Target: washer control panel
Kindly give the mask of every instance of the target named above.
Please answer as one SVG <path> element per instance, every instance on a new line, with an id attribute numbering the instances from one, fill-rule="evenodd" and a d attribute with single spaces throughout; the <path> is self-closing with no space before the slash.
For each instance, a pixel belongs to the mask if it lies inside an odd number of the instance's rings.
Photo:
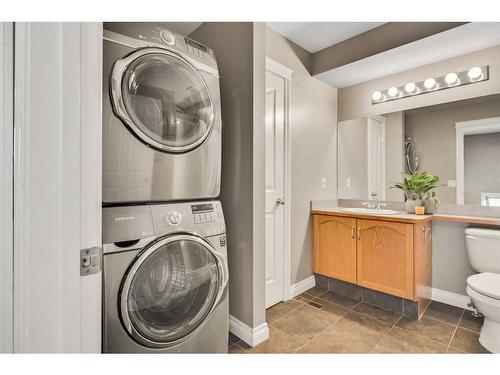
<path id="1" fill-rule="evenodd" d="M 221 204 L 218 200 L 207 201 L 188 202 L 150 205 L 151 215 L 154 228 L 154 233 L 157 235 L 183 230 L 195 232 L 203 236 L 210 236 L 219 235 L 225 233 L 225 223 Z"/>
<path id="2" fill-rule="evenodd" d="M 162 216 L 161 219 L 162 223 L 167 224 L 171 226 L 176 226 L 182 223 L 182 214 L 177 211 L 173 210 Z"/>

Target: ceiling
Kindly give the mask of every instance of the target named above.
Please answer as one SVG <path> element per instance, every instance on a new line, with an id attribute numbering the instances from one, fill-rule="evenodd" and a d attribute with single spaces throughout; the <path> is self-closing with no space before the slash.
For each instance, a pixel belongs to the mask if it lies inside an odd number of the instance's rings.
<path id="1" fill-rule="evenodd" d="M 284 36 L 309 52 L 314 53 L 325 48 L 343 41 L 384 24 L 383 22 L 268 22 L 267 26 L 274 31 Z"/>

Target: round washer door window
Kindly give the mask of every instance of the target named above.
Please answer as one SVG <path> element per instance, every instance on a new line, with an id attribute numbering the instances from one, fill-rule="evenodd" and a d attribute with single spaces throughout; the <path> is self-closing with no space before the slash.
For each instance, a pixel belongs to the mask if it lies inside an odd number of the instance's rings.
<path id="1" fill-rule="evenodd" d="M 121 298 L 121 315 L 126 329 L 141 344 L 152 347 L 167 347 L 187 339 L 191 333 L 207 319 L 216 302 L 219 286 L 219 272 L 217 261 L 207 243 L 196 237 L 188 235 L 177 235 L 160 241 L 142 253 L 130 269 L 124 281 Z"/>
<path id="2" fill-rule="evenodd" d="M 212 130 L 214 119 L 214 110 L 210 94 L 206 83 L 197 71 L 188 61 L 173 53 L 159 49 L 151 48 L 135 52 L 115 65 L 113 73 L 113 80 L 122 82 L 119 87 L 113 86 L 120 92 L 112 92 L 113 100 L 119 102 L 114 104 L 117 114 L 136 135 L 149 145 L 162 151 L 178 153 L 188 151 L 200 145 L 208 136 Z"/>

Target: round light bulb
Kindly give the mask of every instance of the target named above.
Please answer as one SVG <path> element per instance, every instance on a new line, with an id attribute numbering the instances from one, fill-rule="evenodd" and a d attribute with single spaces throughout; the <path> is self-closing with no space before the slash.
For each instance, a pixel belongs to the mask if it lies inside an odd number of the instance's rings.
<path id="1" fill-rule="evenodd" d="M 455 73 L 448 73 L 445 77 L 445 82 L 449 85 L 453 85 L 457 83 L 458 83 L 458 75 Z"/>
<path id="2" fill-rule="evenodd" d="M 482 71 L 480 67 L 473 67 L 468 71 L 468 75 L 471 80 L 477 80 L 481 78 L 482 76 Z"/>
<path id="3" fill-rule="evenodd" d="M 405 91 L 410 94 L 414 92 L 416 89 L 416 85 L 412 82 L 410 82 L 405 85 Z"/>
<path id="4" fill-rule="evenodd" d="M 433 78 L 427 78 L 424 82 L 424 86 L 429 90 L 433 89 L 436 85 L 436 80 Z"/>
<path id="5" fill-rule="evenodd" d="M 382 93 L 379 91 L 375 91 L 374 93 L 373 91 L 372 98 L 374 101 L 378 101 L 382 99 Z"/>
<path id="6" fill-rule="evenodd" d="M 388 91 L 388 95 L 393 98 L 397 96 L 399 93 L 399 92 L 398 88 L 394 87 L 391 87 Z"/>

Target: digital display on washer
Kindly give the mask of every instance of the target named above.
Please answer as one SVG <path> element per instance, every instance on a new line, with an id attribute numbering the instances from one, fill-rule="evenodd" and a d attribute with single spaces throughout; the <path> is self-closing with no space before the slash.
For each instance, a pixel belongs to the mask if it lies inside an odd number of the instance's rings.
<path id="1" fill-rule="evenodd" d="M 203 204 L 193 205 L 191 206 L 192 210 L 192 213 L 209 212 L 214 210 L 213 207 L 214 206 L 210 203 L 211 204 Z"/>
<path id="2" fill-rule="evenodd" d="M 186 44 L 198 49 L 203 50 L 201 51 L 207 52 L 207 48 L 203 45 L 199 43 L 188 38 L 185 38 L 185 40 Z"/>

